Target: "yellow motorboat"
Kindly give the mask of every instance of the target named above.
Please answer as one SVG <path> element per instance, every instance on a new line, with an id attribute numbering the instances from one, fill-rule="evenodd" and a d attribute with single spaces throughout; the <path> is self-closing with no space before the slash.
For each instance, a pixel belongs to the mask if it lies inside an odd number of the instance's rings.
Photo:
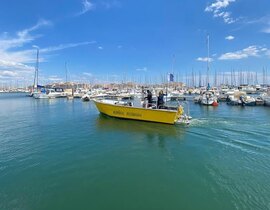
<path id="1" fill-rule="evenodd" d="M 183 119 L 184 111 L 182 106 L 176 107 L 175 110 L 163 109 L 148 108 L 138 107 L 134 107 L 132 103 L 130 101 L 129 103 L 125 102 L 111 100 L 99 99 L 95 99 L 94 102 L 96 106 L 100 113 L 113 117 L 128 119 L 146 121 L 162 123 L 170 124 L 174 124 L 180 121 L 179 120 Z"/>

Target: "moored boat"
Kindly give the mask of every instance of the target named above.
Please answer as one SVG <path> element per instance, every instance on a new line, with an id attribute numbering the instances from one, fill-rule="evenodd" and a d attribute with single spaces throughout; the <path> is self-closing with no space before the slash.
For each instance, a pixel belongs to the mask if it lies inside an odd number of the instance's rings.
<path id="1" fill-rule="evenodd" d="M 208 91 L 206 91 L 201 97 L 200 103 L 203 105 L 210 106 L 218 106 L 218 103 L 217 98 L 212 92 Z"/>
<path id="2" fill-rule="evenodd" d="M 254 98 L 250 96 L 242 96 L 244 97 L 240 97 L 240 99 L 242 103 L 243 106 L 255 106 L 256 105 L 256 101 L 255 98 Z"/>
<path id="3" fill-rule="evenodd" d="M 241 100 L 236 98 L 231 98 L 227 103 L 228 105 L 237 106 L 242 104 Z"/>
<path id="4" fill-rule="evenodd" d="M 82 96 L 81 99 L 81 100 L 87 102 L 85 101 L 90 101 L 90 96 L 87 94 L 86 94 Z"/>
<path id="5" fill-rule="evenodd" d="M 266 106 L 270 106 L 270 89 L 268 89 L 268 91 L 260 95 L 261 97 L 264 101 L 264 105 Z"/>
<path id="6" fill-rule="evenodd" d="M 32 96 L 36 99 L 49 99 L 48 95 L 46 93 L 42 92 L 38 93 L 36 93 Z"/>
<path id="7" fill-rule="evenodd" d="M 46 95 L 46 90 L 44 86 L 38 85 L 37 84 L 37 89 L 33 94 L 33 98 L 38 99 L 47 99 L 49 98 L 47 94 Z"/>
<path id="8" fill-rule="evenodd" d="M 257 107 L 259 105 L 264 105 L 264 100 L 260 97 L 258 97 L 255 99 Z"/>
<path id="9" fill-rule="evenodd" d="M 241 99 L 239 99 L 243 97 L 247 94 L 246 93 L 238 90 L 236 91 L 232 91 L 232 92 L 228 94 L 228 98 L 227 103 L 229 105 L 237 106 L 239 105 L 243 105 L 243 103 Z"/>
<path id="10" fill-rule="evenodd" d="M 270 106 L 270 97 L 264 97 L 264 105 L 266 106 Z"/>

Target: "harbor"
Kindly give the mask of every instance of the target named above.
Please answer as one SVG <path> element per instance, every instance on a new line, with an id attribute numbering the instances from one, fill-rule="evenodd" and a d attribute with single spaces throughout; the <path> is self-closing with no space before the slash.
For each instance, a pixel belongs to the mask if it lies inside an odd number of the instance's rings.
<path id="1" fill-rule="evenodd" d="M 270 14 L 270 1 L 210 0 L 195 1 L 183 0 L 160 1 L 88 0 L 66 1 L 25 1 L 1 1 L 0 14 L 0 210 L 183 210 L 270 210 Z"/>
<path id="2" fill-rule="evenodd" d="M 252 73 L 231 74 L 230 84 L 207 74 L 196 83 L 197 78 L 194 74 L 182 80 L 172 73 L 164 74 L 161 81 L 141 83 L 129 80 L 112 83 L 77 83 L 73 81 L 39 84 L 38 69 L 36 67 L 33 85 L 8 88 L 2 88 L 0 92 L 0 131 L 1 135 L 0 160 L 0 209 L 178 209 L 181 205 L 188 209 L 270 209 L 269 165 L 270 137 L 270 88 L 266 71 L 261 79 L 252 80 Z M 36 66 L 40 66 L 37 59 Z M 192 83 L 188 82 L 191 77 Z"/>
<path id="3" fill-rule="evenodd" d="M 254 106 L 270 106 L 270 85 L 264 84 L 258 84 L 254 85 L 250 84 L 238 85 L 239 86 L 222 84 L 219 86 L 210 87 L 210 82 L 208 87 L 204 86 L 188 86 L 183 82 L 175 82 L 159 84 L 138 84 L 130 82 L 119 84 L 120 83 L 102 84 L 77 84 L 73 82 L 65 82 L 58 84 L 50 84 L 43 86 L 40 85 L 36 86 L 30 86 L 27 88 L 22 88 L 4 89 L 0 90 L 0 93 L 24 93 L 36 99 L 45 99 L 66 98 L 70 99 L 79 98 L 83 101 L 89 101 L 95 99 L 108 99 L 127 100 L 137 98 L 143 102 L 146 96 L 146 91 L 149 90 L 153 96 L 155 102 L 160 91 L 165 91 L 165 98 L 166 102 L 173 101 L 191 101 L 198 104 L 212 106 L 218 106 L 218 103 L 225 102 L 229 105 Z M 209 99 L 208 103 L 205 99 Z"/>
<path id="4" fill-rule="evenodd" d="M 84 102 L 80 99 L 69 100 L 62 98 L 39 100 L 28 97 L 23 93 L 6 93 L 0 95 L 1 138 L 0 163 L 0 209 L 73 209 L 77 208 L 106 209 L 176 209 L 180 206 L 190 209 L 268 209 L 270 188 L 269 181 L 269 150 L 270 146 L 269 131 L 270 122 L 269 118 L 270 110 L 268 106 L 230 106 L 225 103 L 221 102 L 218 107 L 198 105 L 190 101 L 190 113 L 193 118 L 188 126 L 163 124 L 119 119 L 100 114 L 92 101 Z"/>

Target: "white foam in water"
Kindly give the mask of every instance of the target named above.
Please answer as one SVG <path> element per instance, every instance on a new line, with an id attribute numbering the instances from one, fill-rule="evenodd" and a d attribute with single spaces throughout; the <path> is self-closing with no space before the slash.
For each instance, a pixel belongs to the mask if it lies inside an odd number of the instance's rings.
<path id="1" fill-rule="evenodd" d="M 210 123 L 211 120 L 210 119 L 202 118 L 200 119 L 194 119 L 190 120 L 190 122 L 189 126 L 195 127 L 198 126 L 204 126 Z"/>

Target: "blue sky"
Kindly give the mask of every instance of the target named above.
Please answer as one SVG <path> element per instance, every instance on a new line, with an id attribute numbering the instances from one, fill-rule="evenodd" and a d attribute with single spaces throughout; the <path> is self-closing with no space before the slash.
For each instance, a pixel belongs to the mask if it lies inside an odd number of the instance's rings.
<path id="1" fill-rule="evenodd" d="M 155 0 L 144 1 L 140 0 L 71 0 L 67 1 L 61 0 L 56 1 L 48 0 L 2 0 L 0 8 L 0 82 L 4 83 L 12 81 L 29 82 L 33 80 L 36 50 L 33 46 L 38 46 L 40 50 L 40 73 L 41 83 L 65 80 L 65 63 L 67 62 L 69 79 L 77 81 L 120 81 L 126 78 L 140 80 L 147 78 L 158 80 L 168 72 L 172 72 L 172 61 L 174 56 L 175 60 L 173 72 L 180 75 L 190 74 L 192 70 L 197 73 L 206 74 L 207 49 L 206 38 L 208 33 L 210 37 L 210 72 L 230 72 L 232 68 L 236 71 L 249 71 L 261 73 L 263 68 L 269 67 L 270 55 L 270 0 L 210 0 L 206 1 L 176 0 L 163 1 Z"/>

